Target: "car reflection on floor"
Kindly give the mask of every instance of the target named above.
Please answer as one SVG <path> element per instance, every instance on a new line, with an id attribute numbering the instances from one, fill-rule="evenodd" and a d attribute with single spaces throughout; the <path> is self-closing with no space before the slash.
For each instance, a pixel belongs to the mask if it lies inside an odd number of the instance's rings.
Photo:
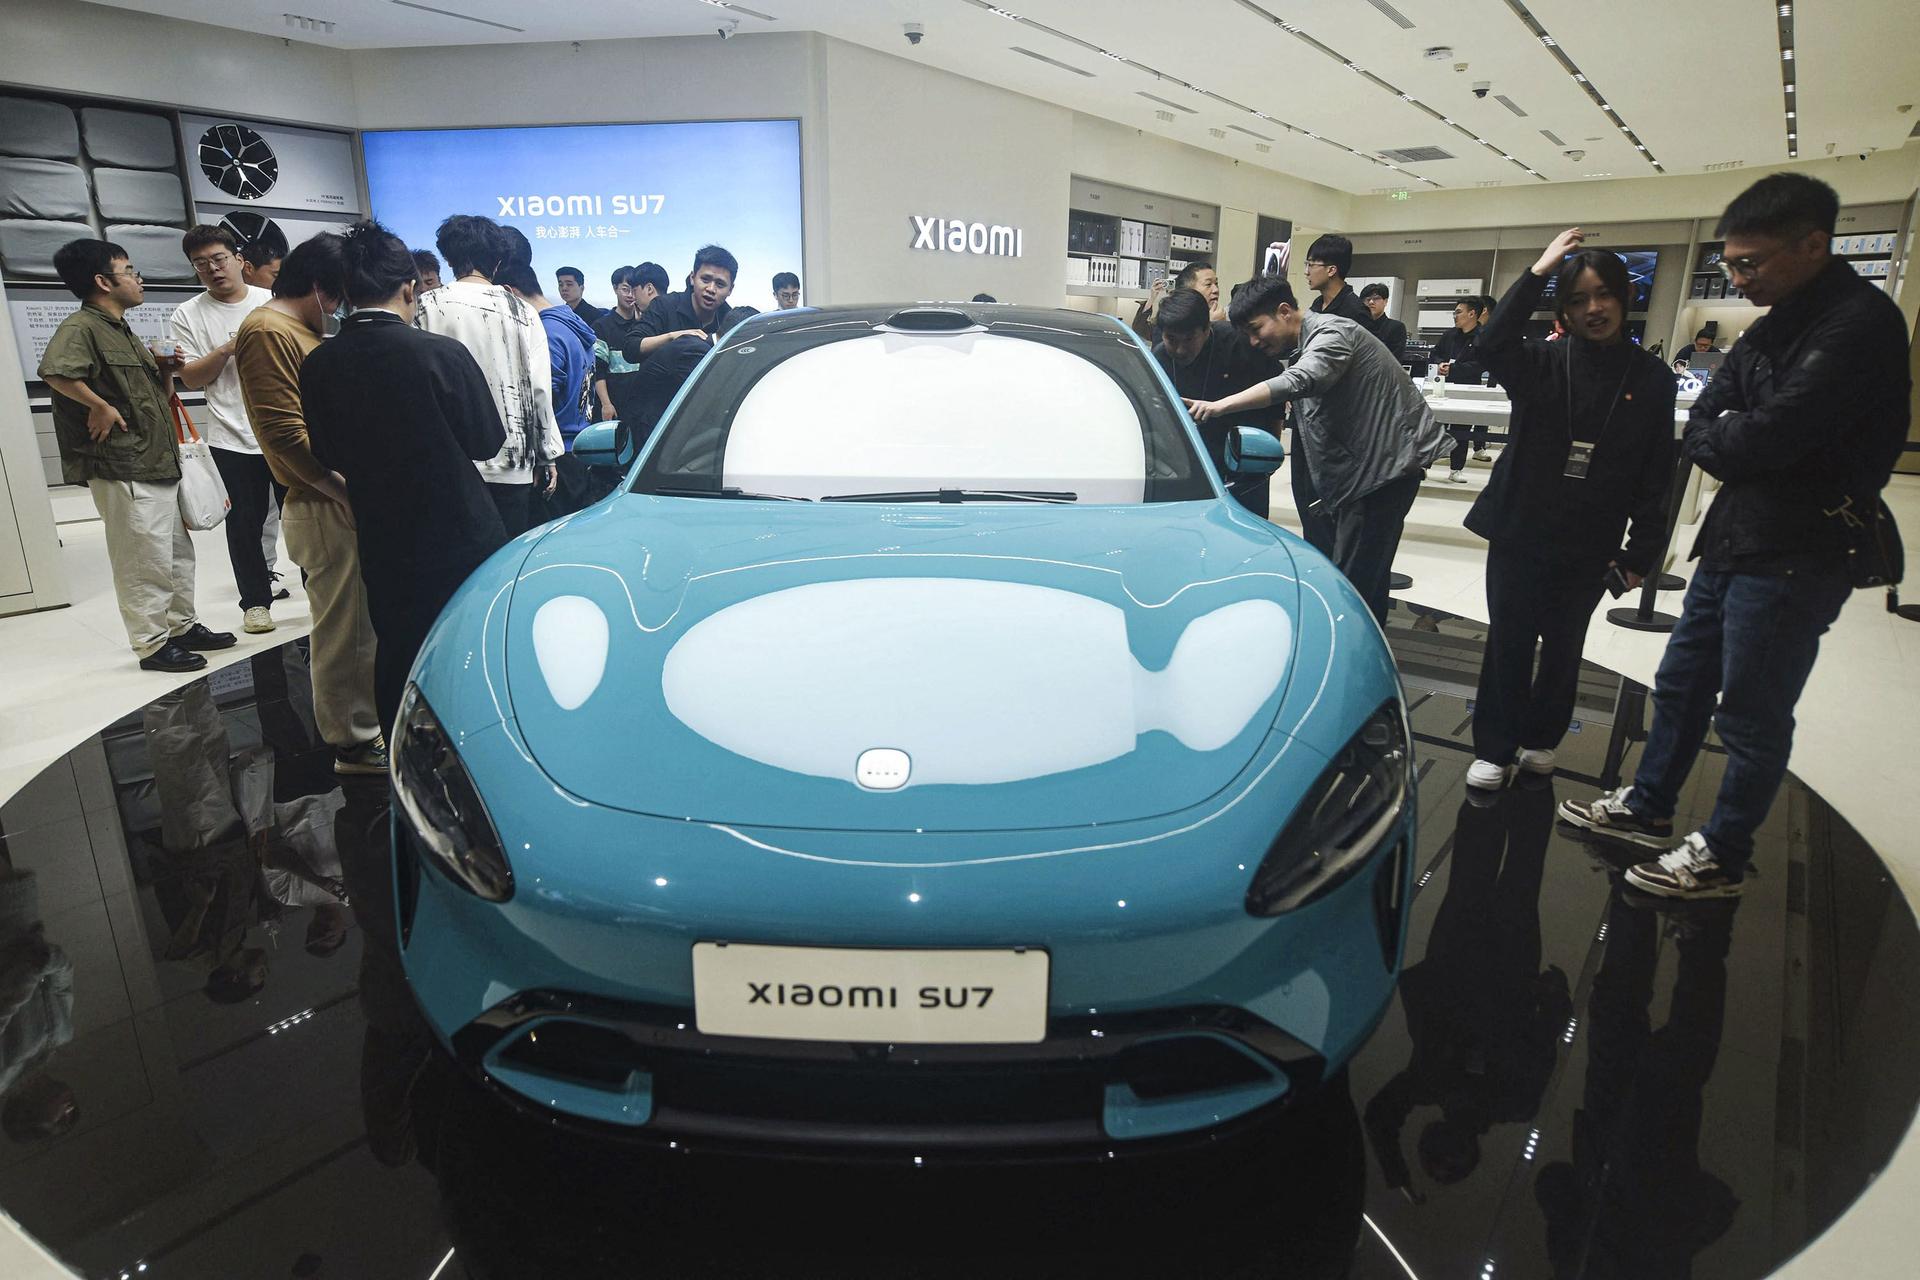
<path id="1" fill-rule="evenodd" d="M 941 1276 L 1552 1277 L 1556 1280 L 1731 1280 L 1764 1274 L 1831 1222 L 1882 1167 L 1920 1099 L 1910 1028 L 1920 1024 L 1920 929 L 1877 860 L 1817 798 L 1794 785 L 1763 833 L 1760 872 L 1737 903 L 1659 905 L 1617 887 L 1623 854 L 1553 825 L 1554 799 L 1598 786 L 1616 681 L 1590 671 L 1559 777 L 1466 802 L 1472 629 L 1455 619 L 1431 633 L 1393 629 L 1421 760 L 1421 831 L 1404 982 L 1379 1032 L 1309 1104 L 1195 1151 L 1067 1166 L 797 1162 L 651 1149 L 552 1119 L 463 1074 L 441 1053 L 415 1008 L 398 959 L 385 780 L 340 780 L 313 729 L 303 653 L 295 643 L 180 688 L 93 738 L 0 809 L 0 1205 L 84 1276 L 264 1277 Z M 1710 803 L 1717 762 L 1710 752 L 1688 803 Z"/>

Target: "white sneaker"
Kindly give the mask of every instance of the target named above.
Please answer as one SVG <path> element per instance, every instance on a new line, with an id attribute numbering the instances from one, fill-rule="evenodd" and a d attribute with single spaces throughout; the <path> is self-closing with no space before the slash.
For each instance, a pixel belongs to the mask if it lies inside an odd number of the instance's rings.
<path id="1" fill-rule="evenodd" d="M 1491 461 L 1492 457 L 1488 451 L 1482 449 L 1474 452 L 1472 456 L 1473 460 L 1482 462 Z"/>
<path id="2" fill-rule="evenodd" d="M 1535 774 L 1550 774 L 1554 772 L 1556 759 L 1555 751 L 1551 749 L 1533 749 L 1521 748 L 1517 754 L 1517 764 L 1522 769 Z"/>
<path id="3" fill-rule="evenodd" d="M 1487 790 L 1498 790 L 1506 786 L 1511 776 L 1511 766 L 1505 766 L 1477 758 L 1469 767 L 1466 777 L 1467 786 Z"/>
<path id="4" fill-rule="evenodd" d="M 255 606 L 245 610 L 243 620 L 243 631 L 252 634 L 266 633 L 275 630 L 276 626 L 268 608 L 261 606 Z"/>
<path id="5" fill-rule="evenodd" d="M 1687 836 L 1675 849 L 1656 860 L 1635 865 L 1624 874 L 1627 883 L 1644 892 L 1676 899 L 1710 899 L 1738 897 L 1742 891 L 1742 880 L 1729 875 L 1716 860 L 1700 834 L 1696 832 Z"/>
<path id="6" fill-rule="evenodd" d="M 1451 470 L 1446 479 L 1448 483 L 1461 484 L 1467 483 L 1463 470 Z"/>

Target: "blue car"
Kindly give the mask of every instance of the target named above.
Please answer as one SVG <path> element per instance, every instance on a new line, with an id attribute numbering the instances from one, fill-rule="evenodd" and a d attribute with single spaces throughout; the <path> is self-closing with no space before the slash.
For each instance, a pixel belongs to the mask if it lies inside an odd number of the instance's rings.
<path id="1" fill-rule="evenodd" d="M 1367 608 L 1329 561 L 1228 498 L 1179 399 L 1141 343 L 1110 317 L 1020 307 L 927 304 L 764 314 L 731 331 L 697 367 L 610 498 L 516 539 L 475 572 L 439 619 L 414 668 L 393 741 L 394 832 L 405 968 L 421 1008 L 453 1057 L 517 1102 L 641 1139 L 763 1152 L 1072 1154 L 1176 1144 L 1280 1114 L 1344 1064 L 1385 1012 L 1401 961 L 1415 822 L 1409 731 L 1395 665 Z M 1243 426 L 1226 441 L 1230 472 L 1272 472 L 1280 442 Z M 575 444 L 587 462 L 613 461 L 605 427 Z"/>

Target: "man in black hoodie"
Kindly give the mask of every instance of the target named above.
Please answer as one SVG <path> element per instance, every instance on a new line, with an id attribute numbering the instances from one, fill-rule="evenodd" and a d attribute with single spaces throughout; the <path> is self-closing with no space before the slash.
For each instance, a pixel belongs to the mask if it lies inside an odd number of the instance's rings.
<path id="1" fill-rule="evenodd" d="M 1804 174 L 1779 173 L 1758 181 L 1728 206 L 1716 232 L 1726 239 L 1722 270 L 1752 303 L 1772 310 L 1745 333 L 1692 409 L 1681 447 L 1687 458 L 1721 483 L 1694 547 L 1699 563 L 1656 679 L 1653 724 L 1633 784 L 1590 802 L 1563 802 L 1560 816 L 1582 827 L 1670 853 L 1629 870 L 1627 882 L 1646 892 L 1676 898 L 1733 897 L 1740 892 L 1758 828 L 1769 812 L 1789 762 L 1794 709 L 1826 632 L 1851 592 L 1845 507 L 1870 518 L 1908 435 L 1911 387 L 1905 319 L 1890 298 L 1829 253 L 1839 202 L 1832 188 Z M 1727 751 L 1727 764 L 1711 816 L 1703 828 L 1675 842 L 1672 815 L 1710 723 Z"/>
<path id="2" fill-rule="evenodd" d="M 1390 297 L 1389 286 L 1375 281 L 1360 289 L 1360 299 L 1373 321 L 1374 333 L 1397 359 L 1405 363 L 1405 348 L 1409 336 L 1405 325 L 1387 314 Z"/>

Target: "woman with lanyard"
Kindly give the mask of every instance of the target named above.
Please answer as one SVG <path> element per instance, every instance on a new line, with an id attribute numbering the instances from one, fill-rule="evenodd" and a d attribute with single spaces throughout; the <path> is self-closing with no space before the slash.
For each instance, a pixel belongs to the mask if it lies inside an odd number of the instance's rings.
<path id="1" fill-rule="evenodd" d="M 1627 338 L 1625 314 L 1632 287 L 1624 262 L 1614 253 L 1581 249 L 1585 234 L 1576 227 L 1559 235 L 1504 296 L 1477 345 L 1478 354 L 1507 390 L 1512 406 L 1508 443 L 1465 524 L 1490 542 L 1486 584 L 1490 620 L 1474 712 L 1475 760 L 1467 773 L 1469 786 L 1492 790 L 1505 786 L 1517 769 L 1549 775 L 1573 712 L 1584 636 L 1603 590 L 1637 587 L 1664 548 L 1667 497 L 1673 468 L 1675 380 L 1664 364 Z M 1522 330 L 1551 278 L 1557 287 L 1553 306 L 1569 337 L 1551 344 L 1522 342 Z"/>

